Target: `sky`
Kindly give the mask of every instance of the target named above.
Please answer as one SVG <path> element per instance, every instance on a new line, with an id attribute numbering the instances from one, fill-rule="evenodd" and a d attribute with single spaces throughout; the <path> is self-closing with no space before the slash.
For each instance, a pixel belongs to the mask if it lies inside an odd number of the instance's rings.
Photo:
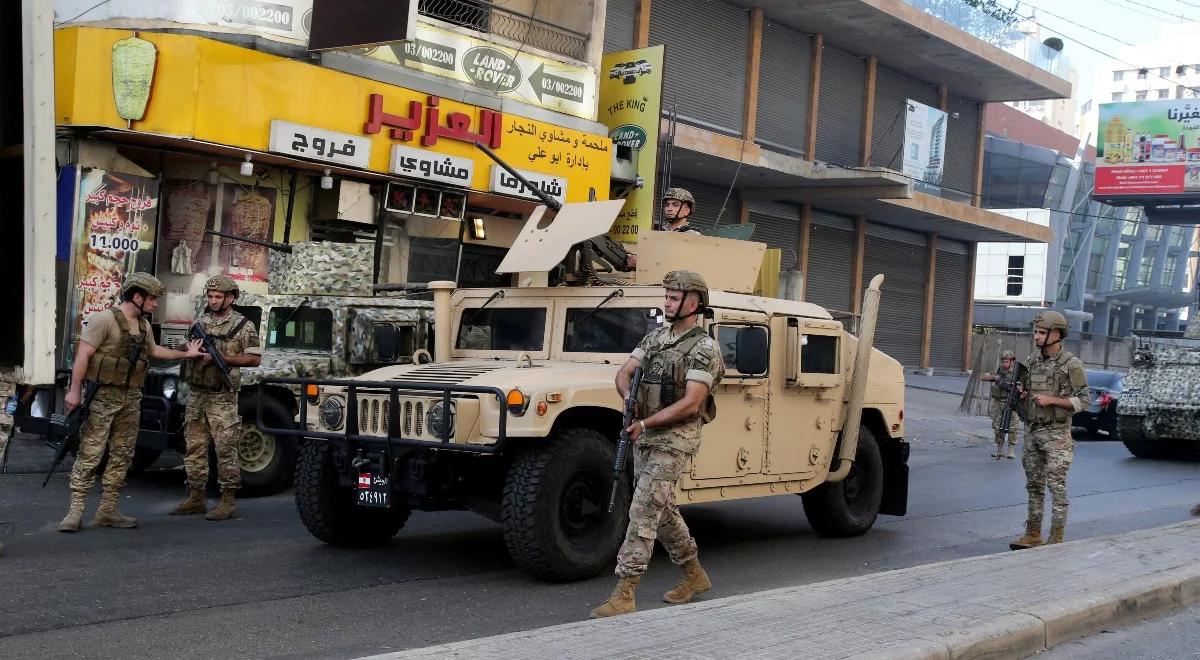
<path id="1" fill-rule="evenodd" d="M 1152 44 L 1157 33 L 1165 25 L 1189 20 L 1200 21 L 1200 0 L 1034 0 L 1027 2 L 1012 0 L 999 0 L 1000 4 L 1010 7 L 1017 4 L 1017 12 L 1023 16 L 1036 15 L 1036 21 L 1042 27 L 1041 39 L 1056 35 L 1063 39 L 1065 45 L 1063 51 L 1079 74 L 1078 88 L 1073 96 L 1081 102 L 1091 98 L 1091 90 L 1097 69 L 1105 68 L 1106 57 L 1096 52 L 1098 50 L 1113 56 L 1120 56 L 1120 49 L 1128 47 L 1121 41 L 1137 45 Z"/>

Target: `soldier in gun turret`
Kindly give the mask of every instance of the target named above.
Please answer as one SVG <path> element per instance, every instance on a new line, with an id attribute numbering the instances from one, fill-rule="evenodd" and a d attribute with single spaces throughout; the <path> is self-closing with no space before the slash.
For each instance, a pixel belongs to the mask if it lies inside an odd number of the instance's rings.
<path id="1" fill-rule="evenodd" d="M 121 302 L 108 310 L 89 315 L 75 353 L 70 387 L 64 399 L 68 414 L 81 404 L 83 381 L 90 380 L 99 386 L 91 402 L 90 413 L 80 430 L 80 442 L 70 479 L 71 501 L 69 511 L 58 527 L 61 532 L 80 531 L 88 492 L 94 483 L 97 467 L 107 447 L 109 458 L 103 475 L 101 502 L 93 520 L 95 527 L 136 528 L 137 519 L 117 512 L 117 497 L 124 484 L 132 458 L 140 421 L 141 390 L 150 357 L 162 360 L 188 359 L 201 356 L 198 341 L 189 342 L 183 352 L 156 345 L 147 317 L 153 313 L 164 290 L 160 281 L 147 273 L 135 272 L 126 277 L 121 289 Z"/>
<path id="2" fill-rule="evenodd" d="M 690 225 L 689 220 L 695 210 L 695 201 L 693 195 L 687 190 L 683 188 L 669 188 L 665 192 L 661 201 L 662 205 L 660 222 L 661 226 L 655 228 L 664 231 L 668 231 L 698 235 L 700 232 Z M 636 254 L 627 256 L 627 265 L 631 268 L 636 268 L 637 262 Z"/>
<path id="3" fill-rule="evenodd" d="M 635 444 L 634 471 L 635 489 L 629 511 L 630 519 L 615 571 L 620 580 L 608 599 L 591 613 L 593 619 L 636 611 L 634 592 L 649 563 L 656 539 L 665 547 L 673 563 L 682 566 L 682 581 L 663 596 L 665 602 L 683 604 L 712 586 L 698 559 L 698 549 L 674 501 L 675 484 L 701 446 L 701 425 L 712 419 L 716 411 L 709 392 L 724 376 L 723 358 L 717 343 L 705 332 L 701 317 L 710 297 L 703 277 L 691 271 L 675 270 L 664 276 L 664 310 L 669 324 L 648 333 L 618 373 L 615 384 L 622 398 L 626 398 L 635 368 L 642 366 L 643 376 L 637 397 L 641 416 L 626 429 Z"/>
<path id="4" fill-rule="evenodd" d="M 1070 432 L 1072 416 L 1090 405 L 1090 395 L 1083 363 L 1060 344 L 1067 336 L 1068 328 L 1065 316 L 1053 309 L 1035 315 L 1033 320 L 1034 342 L 1039 350 L 1027 358 L 1027 369 L 1018 381 L 1028 412 L 1022 460 L 1027 479 L 1028 509 L 1025 535 L 1010 544 L 1013 550 L 1043 545 L 1041 536 L 1046 490 L 1050 489 L 1052 500 L 1052 519 L 1047 543 L 1062 543 L 1064 536 L 1068 505 L 1066 479 L 1073 457 L 1074 443 Z"/>
<path id="5" fill-rule="evenodd" d="M 1004 408 L 1008 400 L 1008 391 L 1003 385 L 1013 386 L 1014 382 L 1015 366 L 1015 352 L 1006 349 L 1001 355 L 1001 365 L 997 373 L 987 373 L 980 376 L 980 380 L 992 382 L 990 415 L 995 438 L 996 450 L 992 456 L 998 461 L 1005 455 L 1004 448 L 1006 440 L 1008 444 L 1007 459 L 1015 459 L 1015 449 L 1017 445 L 1017 425 L 1010 420 L 1007 439 L 1002 431 Z"/>
<path id="6" fill-rule="evenodd" d="M 241 434 L 241 421 L 238 409 L 238 389 L 241 367 L 256 367 L 261 361 L 260 339 L 255 324 L 232 308 L 240 292 L 238 284 L 227 275 L 215 275 L 205 283 L 206 309 L 197 322 L 214 341 L 214 346 L 229 367 L 228 382 L 209 354 L 184 368 L 183 376 L 190 390 L 185 416 L 185 438 L 186 446 L 184 462 L 187 479 L 188 498 L 171 511 L 171 515 L 206 514 L 207 520 L 226 520 L 236 516 L 235 503 L 236 490 L 240 487 L 240 469 L 237 447 Z M 208 449 L 210 441 L 215 445 L 219 486 L 221 494 L 220 503 L 211 511 L 207 511 L 205 489 L 208 478 Z"/>

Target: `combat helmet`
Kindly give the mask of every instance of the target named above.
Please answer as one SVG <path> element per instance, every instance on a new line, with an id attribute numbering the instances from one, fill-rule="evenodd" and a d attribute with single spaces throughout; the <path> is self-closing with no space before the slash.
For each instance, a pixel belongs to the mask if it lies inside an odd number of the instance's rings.
<path id="1" fill-rule="evenodd" d="M 1060 339 L 1067 339 L 1068 325 L 1065 316 L 1059 312 L 1054 310 L 1049 310 L 1036 314 L 1033 318 L 1032 324 L 1034 328 L 1040 328 L 1048 331 L 1056 329 L 1060 330 Z"/>
<path id="2" fill-rule="evenodd" d="M 223 293 L 231 294 L 235 297 L 239 296 L 240 292 L 238 285 L 233 279 L 225 275 L 215 275 L 207 280 L 204 288 L 206 292 L 214 290 Z"/>
<path id="3" fill-rule="evenodd" d="M 673 188 L 666 189 L 661 201 L 664 202 L 668 200 L 676 200 L 682 203 L 686 203 L 692 212 L 695 213 L 695 201 L 692 194 L 687 190 L 683 188 Z"/>
<path id="4" fill-rule="evenodd" d="M 1000 356 L 1002 360 L 1007 359 L 1015 359 L 1016 357 L 1015 352 L 1011 350 L 1003 350 Z"/>
<path id="5" fill-rule="evenodd" d="M 702 276 L 695 272 L 686 270 L 674 270 L 666 274 L 663 279 L 663 285 L 666 289 L 682 291 L 686 293 L 694 291 L 698 294 L 703 307 L 707 308 L 709 304 L 709 293 L 707 285 Z"/>
<path id="6" fill-rule="evenodd" d="M 148 273 L 142 272 L 135 272 L 128 275 L 122 284 L 121 293 L 124 298 L 132 292 L 142 291 L 146 295 L 156 297 L 162 297 L 165 291 L 164 287 L 160 280 Z"/>

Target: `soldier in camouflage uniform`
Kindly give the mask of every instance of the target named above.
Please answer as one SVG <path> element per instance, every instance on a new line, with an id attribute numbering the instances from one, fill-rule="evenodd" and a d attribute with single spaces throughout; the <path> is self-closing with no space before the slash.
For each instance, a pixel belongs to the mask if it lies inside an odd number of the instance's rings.
<path id="1" fill-rule="evenodd" d="M 237 447 L 241 434 L 241 422 L 238 410 L 238 389 L 241 367 L 257 367 L 262 356 L 256 325 L 231 308 L 240 293 L 237 284 L 228 276 L 216 275 L 206 282 L 207 309 L 198 321 L 206 333 L 214 339 L 215 347 L 230 367 L 229 379 L 232 383 L 232 388 L 225 382 L 217 366 L 208 355 L 185 368 L 183 374 L 190 391 L 185 417 L 185 436 L 186 448 L 184 461 L 189 494 L 187 499 L 171 511 L 171 515 L 206 514 L 205 488 L 208 478 L 208 449 L 210 440 L 216 446 L 218 482 L 221 492 L 221 503 L 205 516 L 207 520 L 225 520 L 235 517 L 235 494 L 240 485 L 240 469 Z"/>
<path id="2" fill-rule="evenodd" d="M 693 196 L 688 190 L 681 188 L 668 188 L 663 195 L 659 230 L 699 235 L 698 231 L 690 225 L 688 219 L 695 212 L 695 201 Z M 627 266 L 635 269 L 637 264 L 636 254 L 632 254 L 627 257 Z"/>
<path id="3" fill-rule="evenodd" d="M 164 291 L 161 282 L 149 274 L 137 272 L 126 277 L 121 290 L 122 302 L 108 310 L 90 315 L 86 321 L 75 355 L 70 388 L 64 398 L 68 413 L 81 404 L 83 381 L 88 380 L 99 385 L 91 403 L 89 416 L 80 430 L 80 442 L 70 479 L 71 501 L 69 511 L 58 527 L 61 532 L 80 531 L 88 492 L 94 483 L 97 468 L 107 448 L 109 459 L 103 475 L 101 502 L 93 520 L 94 526 L 126 528 L 137 527 L 137 519 L 118 513 L 115 503 L 131 463 L 140 421 L 141 390 L 150 357 L 163 360 L 186 359 L 200 356 L 199 342 L 190 342 L 184 352 L 156 345 L 147 316 L 153 313 Z"/>
<path id="4" fill-rule="evenodd" d="M 1065 477 L 1073 459 L 1074 444 L 1070 431 L 1073 414 L 1086 408 L 1091 401 L 1083 363 L 1062 346 L 1061 341 L 1067 337 L 1067 321 L 1061 313 L 1051 310 L 1036 315 L 1033 320 L 1035 345 L 1041 350 L 1028 358 L 1026 371 L 1019 382 L 1028 412 L 1023 459 L 1027 479 L 1028 509 L 1025 535 L 1009 545 L 1014 550 L 1040 545 L 1046 490 L 1048 486 L 1052 497 L 1052 515 L 1048 543 L 1062 543 L 1064 535 L 1068 505 Z"/>
<path id="5" fill-rule="evenodd" d="M 981 376 L 980 380 L 992 382 L 990 415 L 995 436 L 996 450 L 992 456 L 998 461 L 1005 456 L 1004 446 L 1007 439 L 1008 445 L 1007 458 L 1015 460 L 1015 449 L 1017 445 L 1017 425 L 1010 414 L 1009 432 L 1006 439 L 1001 429 L 1004 406 L 1008 396 L 1008 390 L 1001 387 L 1001 381 L 1012 382 L 1012 378 L 1015 371 L 1015 355 L 1014 351 L 1004 350 L 1001 355 L 1001 366 L 997 373 L 986 373 Z"/>
<path id="6" fill-rule="evenodd" d="M 716 412 L 710 392 L 725 373 L 720 347 L 704 330 L 701 314 L 708 304 L 708 287 L 696 272 L 676 270 L 664 276 L 665 297 L 664 310 L 671 323 L 646 335 L 616 376 L 616 385 L 623 399 L 627 395 L 635 368 L 643 366 L 643 378 L 637 395 L 639 418 L 627 429 L 635 445 L 634 468 L 635 488 L 629 512 L 630 519 L 615 571 L 620 580 L 609 598 L 591 613 L 592 619 L 633 612 L 635 608 L 634 592 L 650 560 L 656 538 L 664 546 L 674 563 L 682 567 L 682 581 L 662 597 L 668 603 L 685 603 L 712 586 L 698 559 L 698 549 L 675 503 L 675 485 L 701 444 L 701 425 L 712 419 Z"/>

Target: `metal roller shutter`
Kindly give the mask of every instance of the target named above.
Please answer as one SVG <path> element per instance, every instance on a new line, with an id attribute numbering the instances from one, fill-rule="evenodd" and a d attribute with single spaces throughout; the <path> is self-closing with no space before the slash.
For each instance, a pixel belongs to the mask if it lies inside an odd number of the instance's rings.
<path id="1" fill-rule="evenodd" d="M 718 215 L 729 189 L 721 187 L 677 177 L 673 177 L 670 183 L 671 187 L 679 187 L 687 189 L 694 197 L 696 204 L 693 214 L 689 219 L 689 223 L 701 229 L 710 229 L 715 225 Z M 736 189 L 730 195 L 721 219 L 721 224 L 735 224 L 740 221 L 738 215 L 739 199 Z M 656 221 L 661 209 L 656 207 L 655 217 Z"/>
<path id="2" fill-rule="evenodd" d="M 926 271 L 926 248 L 924 236 L 880 225 L 868 224 L 862 286 L 867 285 L 873 276 L 880 273 L 886 275 L 882 290 L 878 323 L 876 327 L 875 346 L 906 366 L 920 366 Z"/>
<path id="3" fill-rule="evenodd" d="M 749 202 L 749 222 L 756 224 L 752 240 L 765 243 L 771 248 L 778 248 L 782 250 L 781 268 L 786 269 L 796 262 L 800 235 L 800 227 L 799 208 L 790 205 L 760 201 Z"/>
<path id="4" fill-rule="evenodd" d="M 882 65 L 877 65 L 876 86 L 871 159 L 870 164 L 899 171 L 902 167 L 902 153 L 906 116 L 906 100 L 910 99 L 936 108 L 938 104 L 937 86 L 913 78 Z"/>
<path id="5" fill-rule="evenodd" d="M 635 13 L 637 0 L 607 0 L 606 5 L 604 39 L 604 51 L 608 52 L 628 50 L 634 48 Z M 608 72 L 601 72 L 601 76 L 606 76 Z"/>
<path id="6" fill-rule="evenodd" d="M 865 85 L 865 66 L 863 58 L 826 43 L 823 50 L 816 151 L 814 159 L 841 166 L 858 166 Z"/>
<path id="7" fill-rule="evenodd" d="M 809 79 L 812 63 L 811 37 L 780 25 L 768 22 L 763 27 L 760 70 L 760 79 L 768 84 L 760 84 L 756 122 L 756 141 L 770 148 L 804 156 L 809 100 Z"/>
<path id="8" fill-rule="evenodd" d="M 744 124 L 746 75 L 749 35 L 749 19 L 747 11 L 718 0 L 656 0 L 652 3 L 649 44 L 665 44 L 663 102 L 669 105 L 678 94 L 678 117 L 682 121 L 732 135 L 741 135 Z"/>
<path id="9" fill-rule="evenodd" d="M 931 355 L 931 366 L 944 369 L 961 370 L 963 366 L 963 343 L 967 314 L 967 306 L 973 302 L 968 298 L 969 275 L 968 250 L 966 244 L 939 239 L 935 277 Z"/>
<path id="10" fill-rule="evenodd" d="M 973 191 L 978 141 L 979 117 L 979 104 L 951 94 L 948 111 L 950 114 L 947 132 L 947 143 L 942 185 L 947 191 L 947 197 L 968 203 Z M 954 112 L 958 112 L 958 118 L 953 117 Z"/>
<path id="11" fill-rule="evenodd" d="M 854 248 L 854 222 L 850 219 L 814 211 L 809 235 L 808 269 L 805 287 L 805 300 L 829 309 L 850 312 L 852 307 L 851 284 Z"/>

